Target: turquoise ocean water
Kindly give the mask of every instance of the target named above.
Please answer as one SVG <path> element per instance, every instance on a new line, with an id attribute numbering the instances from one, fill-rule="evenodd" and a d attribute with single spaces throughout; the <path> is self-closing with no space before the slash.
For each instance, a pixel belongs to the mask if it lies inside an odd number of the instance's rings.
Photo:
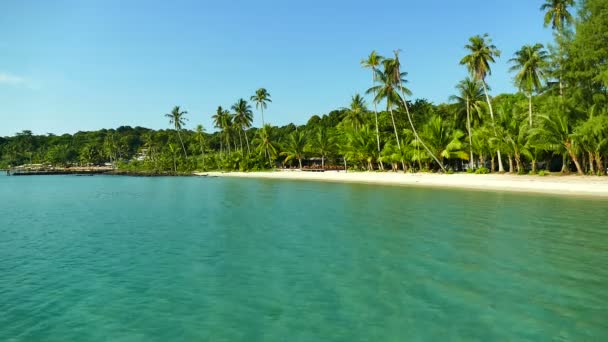
<path id="1" fill-rule="evenodd" d="M 157 178 L 48 176 L 32 177 L 0 177 L 0 341 L 494 341 L 608 341 L 608 201 L 582 198 L 362 185 L 219 178 Z"/>

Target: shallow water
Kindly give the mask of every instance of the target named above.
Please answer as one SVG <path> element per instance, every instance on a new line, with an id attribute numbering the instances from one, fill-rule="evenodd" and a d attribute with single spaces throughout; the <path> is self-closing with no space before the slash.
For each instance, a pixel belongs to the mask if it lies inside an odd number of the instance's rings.
<path id="1" fill-rule="evenodd" d="M 32 177 L 0 177 L 0 341 L 307 341 L 526 340 L 608 340 L 608 201 L 582 198 L 364 185 L 241 179 L 199 178 L 157 178 L 48 176 Z"/>

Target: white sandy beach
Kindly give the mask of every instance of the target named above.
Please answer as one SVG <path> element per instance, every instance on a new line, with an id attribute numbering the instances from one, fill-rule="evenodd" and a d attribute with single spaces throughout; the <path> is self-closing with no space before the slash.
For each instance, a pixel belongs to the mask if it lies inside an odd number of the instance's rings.
<path id="1" fill-rule="evenodd" d="M 608 177 L 582 176 L 571 175 L 567 176 L 526 176 L 503 174 L 480 175 L 474 174 L 432 174 L 420 173 L 416 174 L 387 172 L 351 172 L 337 171 L 315 172 L 291 171 L 275 171 L 269 172 L 202 172 L 196 175 L 205 176 L 273 179 L 360 183 L 409 186 L 455 188 L 477 190 L 485 190 L 540 193 L 603 197 L 608 198 Z"/>

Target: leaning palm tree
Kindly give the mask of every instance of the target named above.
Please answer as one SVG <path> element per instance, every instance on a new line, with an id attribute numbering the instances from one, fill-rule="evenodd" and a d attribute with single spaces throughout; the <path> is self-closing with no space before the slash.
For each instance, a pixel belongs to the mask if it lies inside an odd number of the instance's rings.
<path id="1" fill-rule="evenodd" d="M 395 50 L 394 53 L 395 57 L 392 63 L 393 70 L 392 73 L 394 80 L 398 84 L 400 91 L 401 89 L 402 96 L 401 100 L 404 108 L 405 108 L 409 123 L 416 139 L 423 147 L 429 154 L 438 164 L 443 171 L 446 171 L 444 166 L 440 159 L 435 156 L 421 138 L 417 132 L 410 114 L 409 107 L 406 99 L 406 95 L 411 95 L 410 91 L 403 87 L 404 79 L 400 75 L 406 75 L 406 73 L 401 73 L 400 71 L 399 50 Z"/>
<path id="2" fill-rule="evenodd" d="M 170 113 L 165 114 L 165 117 L 168 117 L 170 123 L 176 131 L 182 147 L 185 156 L 187 159 L 187 154 L 180 132 L 185 125 L 185 121 L 187 121 L 187 118 L 184 118 L 188 111 L 181 111 L 179 106 L 175 106 Z"/>
<path id="3" fill-rule="evenodd" d="M 302 160 L 304 157 L 307 144 L 307 139 L 303 131 L 301 129 L 300 131 L 296 131 L 289 135 L 287 142 L 285 145 L 285 151 L 282 152 L 281 155 L 285 156 L 285 162 L 289 162 L 291 160 L 297 159 L 299 164 L 299 168 L 302 169 Z"/>
<path id="4" fill-rule="evenodd" d="M 474 167 L 472 131 L 472 117 L 471 113 L 475 111 L 478 115 L 483 111 L 482 106 L 484 99 L 484 94 L 482 86 L 480 82 L 469 77 L 467 77 L 459 83 L 456 87 L 459 93 L 458 95 L 453 95 L 449 99 L 458 103 L 461 112 L 463 108 L 466 115 L 466 123 L 469 141 L 470 159 L 470 169 Z"/>
<path id="5" fill-rule="evenodd" d="M 346 115 L 343 121 L 352 127 L 356 131 L 364 125 L 365 121 L 365 115 L 367 112 L 366 104 L 362 96 L 358 94 L 354 94 L 351 98 L 350 108 L 346 108 Z"/>
<path id="6" fill-rule="evenodd" d="M 262 126 L 265 126 L 264 117 L 264 111 L 267 107 L 267 103 L 272 103 L 271 96 L 267 91 L 265 88 L 259 88 L 256 92 L 256 94 L 250 97 L 251 101 L 256 103 L 256 109 L 259 109 L 261 112 L 262 122 Z"/>
<path id="7" fill-rule="evenodd" d="M 367 68 L 372 70 L 372 87 L 376 86 L 378 68 L 382 62 L 384 58 L 376 53 L 376 51 L 372 51 L 369 56 L 361 61 L 362 67 Z M 375 125 L 377 145 L 378 153 L 380 153 L 380 138 L 378 120 L 377 102 L 373 100 L 375 119 Z M 375 91 L 372 91 L 374 100 L 376 96 Z"/>
<path id="8" fill-rule="evenodd" d="M 544 21 L 544 26 L 547 27 L 550 23 L 557 36 L 557 40 L 560 44 L 560 60 L 561 58 L 561 38 L 566 27 L 573 22 L 573 17 L 567 8 L 574 6 L 575 0 L 545 0 L 545 3 L 541 6 L 540 10 L 545 12 Z M 561 74 L 561 62 L 559 62 L 560 74 L 558 78 L 560 95 L 563 96 L 563 86 Z"/>
<path id="9" fill-rule="evenodd" d="M 460 65 L 466 65 L 473 78 L 481 82 L 484 90 L 490 113 L 493 126 L 494 124 L 494 116 L 492 104 L 488 92 L 487 85 L 485 80 L 488 75 L 491 75 L 491 70 L 490 63 L 494 63 L 496 58 L 500 56 L 500 52 L 492 42 L 488 34 L 484 34 L 483 36 L 477 35 L 470 38 L 469 43 L 464 47 L 468 50 L 470 54 L 461 59 Z M 500 149 L 497 149 L 499 172 L 504 172 L 504 169 L 501 157 Z"/>
<path id="10" fill-rule="evenodd" d="M 196 140 L 200 146 L 202 161 L 203 170 L 205 166 L 205 154 L 204 149 L 206 141 L 205 140 L 205 130 L 203 126 L 203 125 L 199 124 L 196 128 Z"/>
<path id="11" fill-rule="evenodd" d="M 532 116 L 532 101 L 533 93 L 540 91 L 542 84 L 542 80 L 544 77 L 544 69 L 547 63 L 548 55 L 542 44 L 537 44 L 533 45 L 526 45 L 521 48 L 509 62 L 513 64 L 509 71 L 516 71 L 515 81 L 520 91 L 524 92 L 528 98 L 529 106 L 529 124 L 531 128 L 533 123 Z"/>
<path id="12" fill-rule="evenodd" d="M 236 126 L 236 128 L 239 132 L 239 140 L 241 137 L 241 130 L 244 133 L 248 151 L 250 154 L 250 149 L 246 130 L 252 126 L 253 118 L 253 113 L 250 106 L 247 101 L 241 98 L 230 108 L 234 111 L 234 123 Z M 241 142 L 241 151 L 242 149 L 242 140 Z"/>

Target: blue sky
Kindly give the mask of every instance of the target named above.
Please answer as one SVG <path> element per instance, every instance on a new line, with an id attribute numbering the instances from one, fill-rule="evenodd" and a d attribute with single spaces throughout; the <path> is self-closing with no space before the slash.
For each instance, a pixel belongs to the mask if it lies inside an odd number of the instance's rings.
<path id="1" fill-rule="evenodd" d="M 49 132 L 57 134 L 127 125 L 160 128 L 169 126 L 163 115 L 175 105 L 182 105 L 189 113 L 188 128 L 200 123 L 213 130 L 210 117 L 219 104 L 227 108 L 241 97 L 247 99 L 262 85 L 271 93 L 273 101 L 265 114 L 266 121 L 279 125 L 291 122 L 305 123 L 312 114 L 323 114 L 348 104 L 351 95 L 370 87 L 371 75 L 358 64 L 373 49 L 386 56 L 397 48 L 402 49 L 402 61 L 415 97 L 443 103 L 453 92 L 455 84 L 466 75 L 466 70 L 458 64 L 468 37 L 488 32 L 503 53 L 489 81 L 494 93 L 514 90 L 506 62 L 522 44 L 552 41 L 551 31 L 542 27 L 541 0 L 488 1 L 484 0 L 403 0 L 378 2 L 345 0 L 269 1 L 178 1 L 64 0 L 47 1 L 3 0 L 0 5 L 0 136 L 11 135 L 26 128 L 39 135 Z"/>

